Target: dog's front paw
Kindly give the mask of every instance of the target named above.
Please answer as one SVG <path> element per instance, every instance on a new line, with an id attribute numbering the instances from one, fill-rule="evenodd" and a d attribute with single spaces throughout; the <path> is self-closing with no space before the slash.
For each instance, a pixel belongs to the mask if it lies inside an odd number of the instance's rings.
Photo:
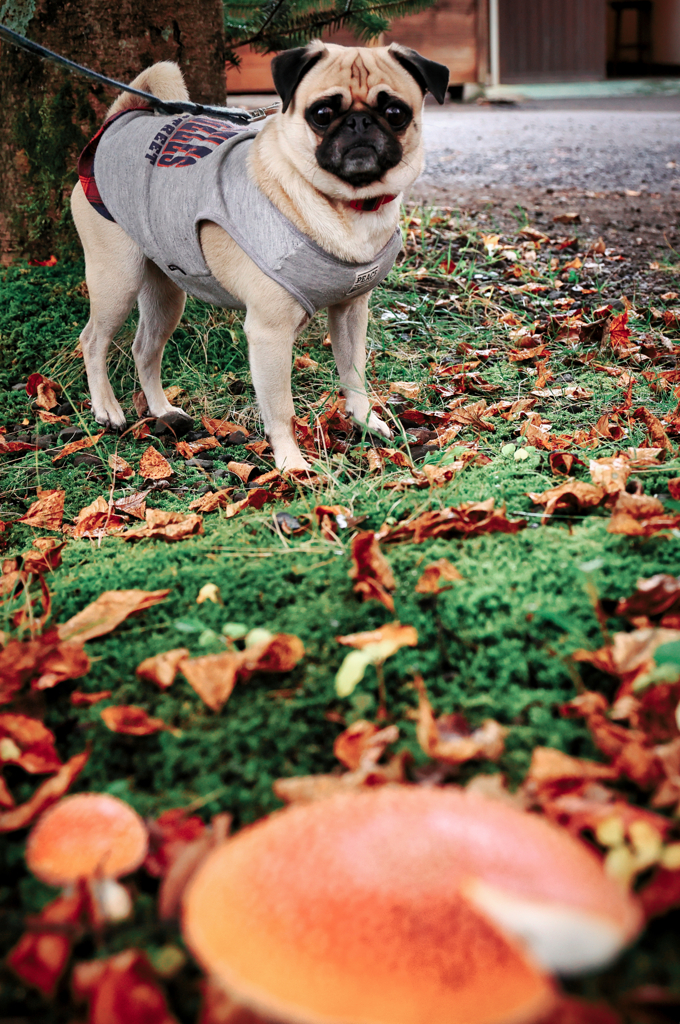
<path id="1" fill-rule="evenodd" d="M 119 404 L 116 402 L 103 408 L 93 406 L 92 410 L 94 418 L 98 424 L 106 428 L 116 431 L 125 431 L 127 424 L 125 415 Z"/>
<path id="2" fill-rule="evenodd" d="M 352 420 L 359 428 L 368 432 L 380 435 L 388 440 L 392 439 L 393 435 L 391 430 L 381 418 L 371 411 L 367 420 L 361 420 L 356 416 L 352 415 Z"/>

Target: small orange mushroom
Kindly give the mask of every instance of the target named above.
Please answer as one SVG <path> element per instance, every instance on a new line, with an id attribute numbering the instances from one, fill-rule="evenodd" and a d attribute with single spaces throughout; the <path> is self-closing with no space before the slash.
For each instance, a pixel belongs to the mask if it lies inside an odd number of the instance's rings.
<path id="1" fill-rule="evenodd" d="M 642 918 L 637 902 L 604 872 L 599 858 L 581 842 L 537 816 L 463 790 L 387 786 L 287 808 L 246 829 L 213 851 L 192 879 L 185 898 L 183 924 L 185 940 L 203 966 L 237 1000 L 270 1018 L 296 1024 L 505 1024 L 534 1021 L 551 1008 L 556 993 L 549 973 L 578 971 L 604 965 L 636 933 Z"/>
<path id="2" fill-rule="evenodd" d="M 26 851 L 27 866 L 38 878 L 48 884 L 67 888 L 80 880 L 88 881 L 102 918 L 109 920 L 118 920 L 128 916 L 132 908 L 128 891 L 115 880 L 135 870 L 145 859 L 148 843 L 147 830 L 141 817 L 125 802 L 108 794 L 84 793 L 66 797 L 54 805 L 41 816 L 29 835 Z"/>

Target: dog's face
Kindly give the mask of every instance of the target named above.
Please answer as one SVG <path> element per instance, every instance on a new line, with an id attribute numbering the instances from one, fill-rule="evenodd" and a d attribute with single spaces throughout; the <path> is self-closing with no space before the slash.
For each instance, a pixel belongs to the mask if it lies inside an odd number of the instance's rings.
<path id="1" fill-rule="evenodd" d="M 283 52 L 272 61 L 273 80 L 282 99 L 280 142 L 289 160 L 309 183 L 331 197 L 343 199 L 363 198 L 389 192 L 397 193 L 411 185 L 422 169 L 421 113 L 424 95 L 428 88 L 442 103 L 448 82 L 448 69 L 402 47 L 351 48 L 317 42 L 306 47 Z"/>

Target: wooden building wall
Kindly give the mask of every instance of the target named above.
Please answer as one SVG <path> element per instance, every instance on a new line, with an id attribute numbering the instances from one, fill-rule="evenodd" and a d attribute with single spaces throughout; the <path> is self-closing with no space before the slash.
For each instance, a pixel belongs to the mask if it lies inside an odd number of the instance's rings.
<path id="1" fill-rule="evenodd" d="M 420 13 L 396 21 L 382 39 L 383 45 L 395 41 L 416 49 L 425 56 L 447 65 L 451 71 L 451 83 L 474 82 L 478 80 L 479 66 L 479 34 L 484 31 L 486 0 L 437 0 L 434 6 Z M 229 70 L 227 77 L 228 91 L 233 94 L 242 93 L 273 92 L 270 68 L 271 55 L 261 55 L 248 50 L 241 54 L 242 61 L 239 70 Z M 329 41 L 347 45 L 357 45 L 350 32 L 341 31 L 329 36 Z"/>
<path id="2" fill-rule="evenodd" d="M 579 80 L 598 80 L 606 77 L 606 0 L 499 0 L 500 78 L 502 83 L 519 83 Z"/>

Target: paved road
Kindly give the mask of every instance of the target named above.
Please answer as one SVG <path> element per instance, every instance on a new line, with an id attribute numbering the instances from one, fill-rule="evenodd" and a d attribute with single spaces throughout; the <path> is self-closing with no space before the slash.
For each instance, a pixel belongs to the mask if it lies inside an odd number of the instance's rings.
<path id="1" fill-rule="evenodd" d="M 424 133 L 427 155 L 426 170 L 419 183 L 422 187 L 474 193 L 486 188 L 577 189 L 600 191 L 633 190 L 667 193 L 680 191 L 680 95 L 667 97 L 580 101 L 548 101 L 511 106 L 487 106 L 447 104 L 442 108 L 427 105 L 424 118 Z"/>

